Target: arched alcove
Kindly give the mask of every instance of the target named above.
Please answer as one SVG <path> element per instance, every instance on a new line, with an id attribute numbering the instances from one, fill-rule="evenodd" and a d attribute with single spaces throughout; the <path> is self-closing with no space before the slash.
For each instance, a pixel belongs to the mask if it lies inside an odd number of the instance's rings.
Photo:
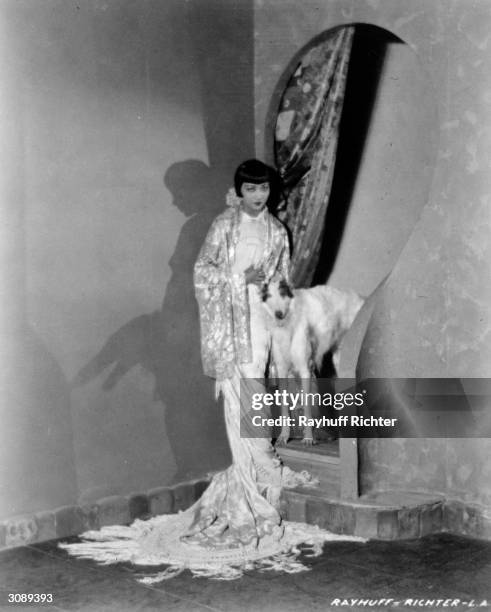
<path id="1" fill-rule="evenodd" d="M 314 283 L 328 282 L 342 288 L 352 288 L 368 296 L 392 270 L 404 245 L 409 237 L 429 194 L 433 172 L 437 140 L 437 106 L 430 78 L 412 48 L 388 30 L 369 24 L 354 24 L 354 35 L 339 131 L 339 138 L 333 179 L 326 215 L 324 237 Z M 274 127 L 282 95 L 303 56 L 340 30 L 337 26 L 317 36 L 296 53 L 279 79 L 270 103 L 267 121 L 268 148 L 274 145 Z"/>

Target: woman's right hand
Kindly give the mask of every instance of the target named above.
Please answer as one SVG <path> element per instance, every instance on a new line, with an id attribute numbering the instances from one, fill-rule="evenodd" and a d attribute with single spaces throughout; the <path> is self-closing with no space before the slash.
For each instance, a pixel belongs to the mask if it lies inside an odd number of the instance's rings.
<path id="1" fill-rule="evenodd" d="M 245 277 L 246 285 L 250 284 L 254 284 L 260 287 L 264 284 L 265 280 L 265 275 L 264 271 L 260 268 L 256 268 L 251 265 L 246 269 L 244 273 Z"/>

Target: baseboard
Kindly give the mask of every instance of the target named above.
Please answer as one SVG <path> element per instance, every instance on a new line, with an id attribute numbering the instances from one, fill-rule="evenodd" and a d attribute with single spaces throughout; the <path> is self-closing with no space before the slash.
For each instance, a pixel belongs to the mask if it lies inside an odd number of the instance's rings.
<path id="1" fill-rule="evenodd" d="M 12 548 L 76 535 L 88 530 L 96 530 L 106 525 L 118 524 L 123 525 L 129 524 L 138 518 L 142 519 L 161 514 L 171 513 L 186 509 L 200 497 L 209 484 L 209 479 L 199 479 L 171 486 L 154 488 L 144 493 L 132 493 L 126 496 L 110 496 L 88 504 L 65 506 L 50 510 L 0 520 L 0 549 Z"/>
<path id="2" fill-rule="evenodd" d="M 340 529 L 340 533 L 355 533 L 366 537 L 390 540 L 411 537 L 418 537 L 442 532 L 481 539 L 491 540 L 491 510 L 482 506 L 449 499 L 421 507 L 418 521 L 408 520 L 408 509 L 377 512 L 372 508 L 364 508 L 357 504 L 351 505 L 347 502 L 324 502 L 318 498 L 310 502 L 297 491 L 288 494 L 289 512 L 284 512 L 285 518 L 317 523 L 336 532 Z M 126 496 L 109 496 L 90 504 L 66 506 L 47 511 L 0 520 L 0 550 L 37 543 L 49 540 L 75 536 L 88 530 L 96 530 L 106 525 L 126 525 L 138 518 L 144 519 L 161 514 L 171 513 L 186 509 L 200 497 L 209 484 L 209 479 L 199 479 L 171 486 L 155 488 L 143 493 L 133 493 Z M 346 512 L 351 516 L 360 515 L 357 520 L 347 521 Z M 408 528 L 417 522 L 420 526 L 417 531 Z M 338 522 L 329 519 L 331 513 Z M 328 509 L 322 503 L 330 504 Z"/>

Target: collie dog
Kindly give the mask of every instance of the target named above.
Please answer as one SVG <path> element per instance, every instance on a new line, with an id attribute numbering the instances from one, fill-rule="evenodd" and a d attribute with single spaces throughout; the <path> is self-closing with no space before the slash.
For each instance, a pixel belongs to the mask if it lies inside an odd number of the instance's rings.
<path id="1" fill-rule="evenodd" d="M 306 393 L 310 392 L 313 366 L 319 371 L 324 357 L 329 351 L 332 355 L 333 365 L 337 372 L 339 364 L 339 345 L 342 338 L 353 322 L 365 300 L 353 291 L 342 291 L 328 285 L 320 285 L 310 288 L 293 290 L 283 278 L 275 278 L 262 289 L 262 298 L 272 339 L 272 355 L 277 371 L 278 379 L 299 377 L 302 382 L 302 388 Z M 303 443 L 307 445 L 315 444 L 312 427 L 304 427 Z M 288 442 L 290 431 L 289 426 L 283 426 L 276 443 L 282 445 Z M 306 418 L 311 418 L 311 407 L 307 404 L 304 408 Z M 287 416 L 289 409 L 287 405 L 282 405 L 282 416 Z"/>

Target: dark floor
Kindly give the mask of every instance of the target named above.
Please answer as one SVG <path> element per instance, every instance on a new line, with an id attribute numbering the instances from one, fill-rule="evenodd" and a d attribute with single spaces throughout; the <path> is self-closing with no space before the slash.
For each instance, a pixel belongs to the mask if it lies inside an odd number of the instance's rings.
<path id="1" fill-rule="evenodd" d="M 90 612 L 155 610 L 190 611 L 210 610 L 217 611 L 260 611 L 373 610 L 491 609 L 491 543 L 445 535 L 437 535 L 418 540 L 391 543 L 376 541 L 366 543 L 334 542 L 327 545 L 322 556 L 308 561 L 312 571 L 291 575 L 272 573 L 249 572 L 239 580 L 227 582 L 192 577 L 186 572 L 171 580 L 152 586 L 145 586 L 135 581 L 139 570 L 129 565 L 99 566 L 92 562 L 69 557 L 52 542 L 0 552 L 0 610 L 81 610 Z M 52 593 L 53 604 L 8 604 L 8 593 Z M 434 600 L 433 605 L 424 605 L 416 600 Z M 387 604 L 380 600 L 390 598 L 395 601 Z M 364 602 L 352 602 L 351 599 L 370 599 Z"/>

